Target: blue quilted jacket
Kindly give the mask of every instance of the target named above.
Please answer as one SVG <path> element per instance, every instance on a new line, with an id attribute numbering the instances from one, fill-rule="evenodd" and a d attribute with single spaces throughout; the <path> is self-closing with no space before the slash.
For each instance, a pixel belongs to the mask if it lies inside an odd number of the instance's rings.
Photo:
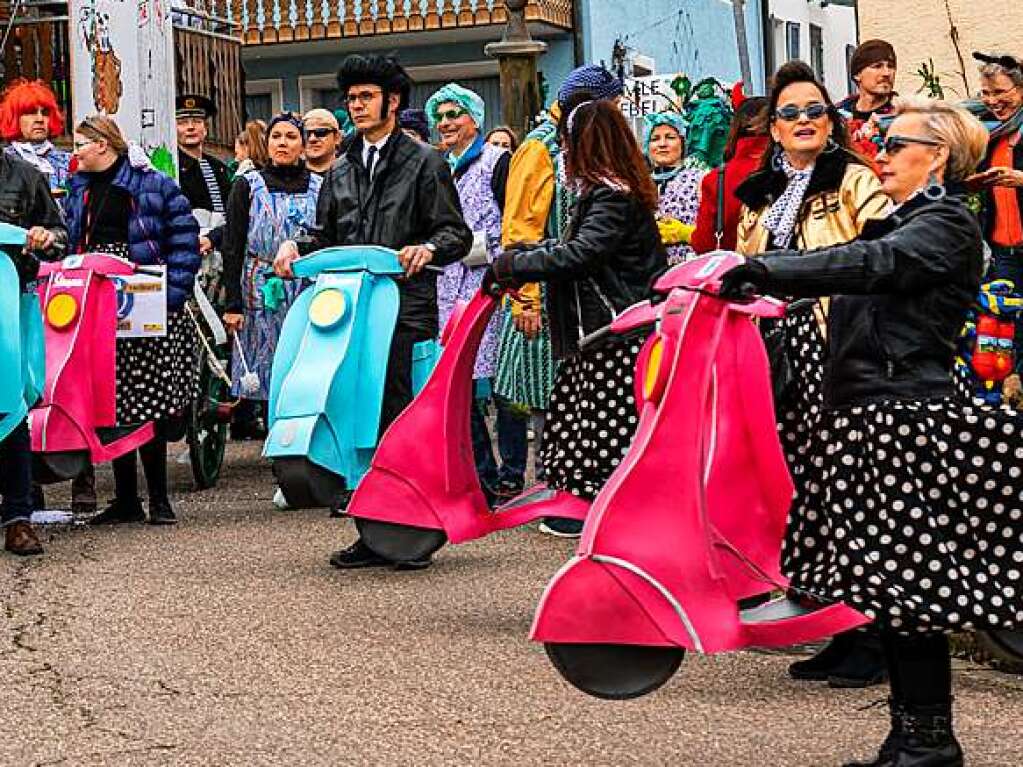
<path id="1" fill-rule="evenodd" d="M 201 264 L 198 248 L 198 224 L 192 214 L 190 205 L 175 181 L 160 172 L 136 168 L 125 161 L 112 183 L 128 192 L 133 200 L 129 223 L 129 243 L 130 259 L 138 265 L 167 265 L 168 311 L 179 311 L 193 292 L 194 281 Z M 85 193 L 89 184 L 88 175 L 77 173 L 71 177 L 66 209 L 69 235 L 69 253 L 76 253 L 82 240 L 85 215 Z"/>

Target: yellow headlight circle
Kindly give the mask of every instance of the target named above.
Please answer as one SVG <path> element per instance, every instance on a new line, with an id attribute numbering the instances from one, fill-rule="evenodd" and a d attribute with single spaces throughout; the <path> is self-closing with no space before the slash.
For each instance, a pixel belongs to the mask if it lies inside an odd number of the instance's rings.
<path id="1" fill-rule="evenodd" d="M 52 297 L 47 304 L 46 311 L 46 319 L 50 326 L 58 330 L 65 329 L 73 323 L 78 313 L 78 303 L 72 294 L 61 293 Z"/>
<path id="2" fill-rule="evenodd" d="M 335 326 L 345 315 L 347 303 L 344 293 L 336 288 L 327 288 L 319 292 L 312 300 L 309 306 L 309 320 L 316 327 L 323 329 L 329 329 Z"/>
<path id="3" fill-rule="evenodd" d="M 649 400 L 653 398 L 658 392 L 657 391 L 664 350 L 664 343 L 662 337 L 657 337 L 653 342 L 648 356 L 644 374 L 643 393 L 644 399 Z"/>

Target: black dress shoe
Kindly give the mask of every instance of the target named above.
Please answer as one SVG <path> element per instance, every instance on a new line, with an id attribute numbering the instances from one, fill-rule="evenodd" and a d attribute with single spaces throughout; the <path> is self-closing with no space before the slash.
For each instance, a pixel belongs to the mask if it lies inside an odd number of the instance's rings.
<path id="1" fill-rule="evenodd" d="M 406 562 L 395 562 L 379 556 L 363 543 L 361 539 L 357 539 L 351 546 L 333 553 L 329 561 L 332 566 L 339 569 L 354 569 L 374 567 L 391 567 L 398 571 L 408 571 L 426 569 L 432 563 L 430 559 Z"/>
<path id="2" fill-rule="evenodd" d="M 337 498 L 334 503 L 330 508 L 329 518 L 343 518 L 347 516 L 347 508 L 353 495 L 353 490 L 345 489 L 340 491 Z"/>
<path id="3" fill-rule="evenodd" d="M 149 517 L 147 521 L 149 525 L 172 525 L 178 522 L 177 518 L 168 499 L 162 499 L 158 500 L 150 500 L 149 507 Z"/>
<path id="4" fill-rule="evenodd" d="M 141 502 L 137 498 L 126 501 L 115 498 L 103 511 L 87 520 L 88 525 L 102 525 L 144 522 L 146 518 Z"/>

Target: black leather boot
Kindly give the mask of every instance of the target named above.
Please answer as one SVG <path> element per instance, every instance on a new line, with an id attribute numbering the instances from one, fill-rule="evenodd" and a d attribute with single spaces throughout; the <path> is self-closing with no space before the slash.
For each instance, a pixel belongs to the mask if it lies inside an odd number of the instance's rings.
<path id="1" fill-rule="evenodd" d="M 869 761 L 848 762 L 844 767 L 877 767 L 890 764 L 900 745 L 903 732 L 902 719 L 905 712 L 904 705 L 893 697 L 889 697 L 887 701 L 889 708 L 891 724 L 891 728 L 880 748 L 876 759 Z"/>
<path id="2" fill-rule="evenodd" d="M 831 668 L 828 675 L 828 685 L 835 688 L 861 688 L 884 683 L 888 677 L 887 664 L 878 634 L 871 630 L 852 632 L 852 641 L 844 658 Z"/>
<path id="3" fill-rule="evenodd" d="M 952 731 L 952 712 L 950 703 L 927 706 L 907 705 L 899 717 L 899 733 L 895 740 L 895 751 L 886 755 L 881 753 L 873 763 L 852 763 L 846 767 L 964 767 L 963 752 Z"/>
<path id="4" fill-rule="evenodd" d="M 150 499 L 149 506 L 149 517 L 147 521 L 149 525 L 172 525 L 177 524 L 177 518 L 170 503 L 169 499 L 164 498 L 162 499 Z"/>

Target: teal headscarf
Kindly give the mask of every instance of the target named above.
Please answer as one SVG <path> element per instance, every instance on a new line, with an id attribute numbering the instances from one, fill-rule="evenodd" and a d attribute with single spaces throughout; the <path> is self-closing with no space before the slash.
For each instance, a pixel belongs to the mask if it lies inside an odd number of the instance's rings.
<path id="1" fill-rule="evenodd" d="M 435 92 L 427 101 L 425 108 L 431 127 L 435 128 L 439 121 L 436 115 L 439 105 L 448 102 L 456 103 L 468 113 L 478 128 L 482 130 L 485 118 L 485 105 L 483 99 L 476 93 L 455 83 L 448 83 Z"/>
<path id="2" fill-rule="evenodd" d="M 676 129 L 681 137 L 685 139 L 687 127 L 687 122 L 684 116 L 676 112 L 670 111 L 644 115 L 643 146 L 643 151 L 646 156 L 649 156 L 649 147 L 652 134 L 655 128 L 659 126 L 666 125 L 670 126 Z"/>

